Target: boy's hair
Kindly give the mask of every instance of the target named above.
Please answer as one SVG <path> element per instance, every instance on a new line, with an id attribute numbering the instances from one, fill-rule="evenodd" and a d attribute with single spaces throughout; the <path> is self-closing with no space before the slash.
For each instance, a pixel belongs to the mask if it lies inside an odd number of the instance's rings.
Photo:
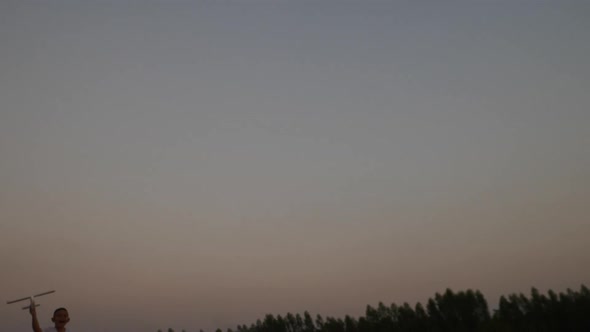
<path id="1" fill-rule="evenodd" d="M 61 307 L 59 308 L 58 308 L 54 311 L 53 316 L 55 316 L 58 312 L 63 310 L 64 312 L 65 310 L 67 314 L 68 310 L 66 308 L 62 307 Z"/>

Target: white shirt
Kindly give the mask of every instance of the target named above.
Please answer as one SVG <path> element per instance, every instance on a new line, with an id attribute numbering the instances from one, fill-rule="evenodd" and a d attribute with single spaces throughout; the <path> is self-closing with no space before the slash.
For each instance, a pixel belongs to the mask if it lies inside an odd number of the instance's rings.
<path id="1" fill-rule="evenodd" d="M 44 329 L 43 328 L 43 332 L 55 332 L 58 330 L 54 327 L 48 327 Z M 70 329 L 66 328 L 66 332 L 73 332 Z"/>

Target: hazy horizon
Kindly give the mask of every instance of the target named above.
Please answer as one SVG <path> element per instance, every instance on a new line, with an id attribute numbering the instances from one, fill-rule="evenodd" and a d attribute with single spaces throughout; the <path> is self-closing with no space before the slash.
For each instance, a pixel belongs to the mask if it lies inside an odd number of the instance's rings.
<path id="1" fill-rule="evenodd" d="M 494 306 L 499 295 L 538 289 L 560 291 L 590 284 L 589 206 L 590 188 L 590 42 L 590 3 L 582 1 L 484 1 L 414 2 L 285 1 L 217 2 L 4 1 L 0 5 L 0 212 L 0 259 L 3 302 L 54 288 L 57 292 L 41 299 L 40 318 L 48 326 L 53 309 L 64 305 L 71 312 L 71 329 L 99 332 L 214 329 L 252 323 L 266 314 L 309 313 L 336 316 L 363 314 L 366 304 L 420 302 L 445 289 L 479 289 Z M 15 305 L 2 305 L 0 320 L 9 331 L 30 330 L 30 316 Z"/>

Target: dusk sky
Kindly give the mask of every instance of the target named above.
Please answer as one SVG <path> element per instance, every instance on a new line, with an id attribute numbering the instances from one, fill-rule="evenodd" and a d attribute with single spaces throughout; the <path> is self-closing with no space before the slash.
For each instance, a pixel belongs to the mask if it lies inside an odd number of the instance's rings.
<path id="1" fill-rule="evenodd" d="M 41 325 L 48 326 L 54 308 L 68 307 L 73 331 L 104 332 L 216 329 L 252 323 L 266 314 L 309 313 L 325 316 L 363 315 L 366 305 L 421 302 L 446 289 L 480 289 L 493 308 L 502 293 L 575 289 L 590 282 L 590 1 L 277 1 L 0 1 L 0 275 L 2 303 L 0 317 L 3 331 L 30 331 L 30 314 L 7 300 L 54 289 L 58 292 L 39 299 Z"/>

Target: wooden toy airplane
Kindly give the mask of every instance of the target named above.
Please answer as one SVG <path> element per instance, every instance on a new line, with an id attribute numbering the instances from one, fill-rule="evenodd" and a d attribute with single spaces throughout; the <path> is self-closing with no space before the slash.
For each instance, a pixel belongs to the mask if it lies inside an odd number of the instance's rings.
<path id="1" fill-rule="evenodd" d="M 44 292 L 39 294 L 26 297 L 11 301 L 8 301 L 7 304 L 10 304 L 22 301 L 29 300 L 30 300 L 30 304 L 31 305 L 22 307 L 23 311 L 24 309 L 28 309 L 32 306 L 36 306 L 34 307 L 40 306 L 40 304 L 35 304 L 34 298 L 50 294 L 55 292 L 55 290 L 53 290 L 51 291 Z"/>

